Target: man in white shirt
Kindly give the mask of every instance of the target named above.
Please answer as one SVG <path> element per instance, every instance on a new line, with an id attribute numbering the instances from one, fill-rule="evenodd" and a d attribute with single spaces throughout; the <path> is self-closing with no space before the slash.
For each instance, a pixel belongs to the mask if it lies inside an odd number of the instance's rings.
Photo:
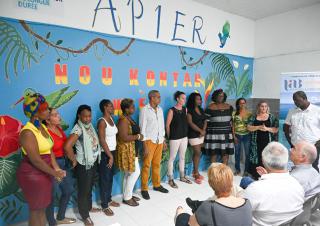
<path id="1" fill-rule="evenodd" d="M 165 136 L 164 119 L 162 108 L 159 106 L 161 99 L 159 91 L 155 90 L 151 90 L 148 94 L 149 102 L 146 106 L 141 109 L 139 118 L 139 122 L 141 133 L 144 137 L 143 144 L 144 151 L 143 162 L 143 166 L 141 172 L 141 193 L 143 198 L 147 200 L 151 198 L 150 197 L 148 191 L 148 185 L 149 171 L 152 163 L 152 181 L 154 190 L 164 193 L 168 193 L 168 190 L 161 186 L 160 170 L 160 166 L 162 154 L 163 149 L 166 150 Z"/>
<path id="2" fill-rule="evenodd" d="M 281 144 L 277 142 L 270 142 L 265 148 L 262 153 L 262 160 L 267 172 L 268 173 L 261 176 L 260 180 L 253 182 L 244 190 L 244 197 L 250 200 L 252 207 L 253 221 L 253 225 L 260 226 L 277 226 L 290 220 L 299 215 L 302 211 L 304 200 L 304 190 L 297 180 L 290 176 L 287 170 L 288 156 L 288 150 Z"/>
<path id="3" fill-rule="evenodd" d="M 312 166 L 312 164 L 315 160 L 317 156 L 317 151 L 314 145 L 304 141 L 301 141 L 292 148 L 290 152 L 290 156 L 291 160 L 294 164 L 294 165 L 290 173 L 291 177 L 292 176 L 301 184 L 304 189 L 305 193 L 305 198 L 306 200 L 319 193 L 320 193 L 320 175 Z"/>
<path id="4" fill-rule="evenodd" d="M 293 94 L 293 100 L 297 108 L 291 109 L 288 113 L 283 129 L 286 137 L 289 143 L 292 147 L 300 141 L 304 141 L 303 140 L 315 145 L 317 149 L 317 157 L 314 163 L 313 162 L 313 166 L 319 173 L 318 163 L 319 159 L 320 145 L 320 107 L 312 104 L 308 101 L 306 94 L 302 91 L 298 91 Z"/>

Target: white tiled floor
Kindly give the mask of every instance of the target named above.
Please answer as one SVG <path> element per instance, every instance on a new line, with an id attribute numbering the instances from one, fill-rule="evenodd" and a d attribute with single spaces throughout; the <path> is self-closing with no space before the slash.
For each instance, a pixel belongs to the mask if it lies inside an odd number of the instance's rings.
<path id="1" fill-rule="evenodd" d="M 133 207 L 123 204 L 117 208 L 112 208 L 115 214 L 114 216 L 110 217 L 106 216 L 102 213 L 91 213 L 90 215 L 96 226 L 174 226 L 174 217 L 176 208 L 180 205 L 188 212 L 191 213 L 185 201 L 185 197 L 190 197 L 193 199 L 197 199 L 201 200 L 206 199 L 214 193 L 208 184 L 207 179 L 205 179 L 201 185 L 194 183 L 190 185 L 176 180 L 179 189 L 174 189 L 168 186 L 168 184 L 163 183 L 162 185 L 168 189 L 170 193 L 166 194 L 154 191 L 151 188 L 149 192 L 151 199 L 149 200 L 145 200 L 141 198 L 140 205 L 137 207 Z M 75 226 L 84 226 L 76 209 L 68 209 L 65 216 L 77 218 L 77 223 L 71 225 Z M 112 198 L 116 201 L 121 202 L 123 197 L 119 196 L 116 196 Z M 14 226 L 26 226 L 26 223 L 22 223 Z M 140 192 L 137 192 L 137 196 L 141 197 Z M 206 177 L 205 173 L 202 174 Z"/>
<path id="2" fill-rule="evenodd" d="M 124 204 L 117 208 L 113 208 L 115 215 L 111 217 L 107 217 L 102 213 L 91 213 L 91 217 L 95 224 L 95 226 L 174 226 L 174 217 L 176 208 L 180 205 L 184 208 L 186 212 L 191 213 L 185 201 L 185 197 L 190 197 L 193 199 L 203 200 L 213 195 L 213 192 L 208 183 L 206 178 L 201 185 L 196 184 L 194 183 L 190 185 L 176 180 L 176 182 L 179 187 L 178 189 L 173 189 L 166 184 L 162 185 L 169 189 L 169 193 L 165 194 L 154 191 L 151 189 L 149 192 L 151 199 L 149 200 L 145 200 L 141 198 L 140 205 L 137 207 L 131 207 Z M 77 223 L 71 225 L 73 226 L 84 226 L 76 209 L 68 209 L 66 216 L 77 218 Z M 313 217 L 313 226 L 320 226 L 320 213 Z M 120 195 L 112 198 L 116 201 L 121 202 L 122 198 Z M 235 183 L 239 184 L 241 177 L 234 177 Z M 26 222 L 14 226 L 27 226 Z M 139 192 L 137 196 L 141 197 Z M 202 174 L 206 177 L 205 173 Z"/>

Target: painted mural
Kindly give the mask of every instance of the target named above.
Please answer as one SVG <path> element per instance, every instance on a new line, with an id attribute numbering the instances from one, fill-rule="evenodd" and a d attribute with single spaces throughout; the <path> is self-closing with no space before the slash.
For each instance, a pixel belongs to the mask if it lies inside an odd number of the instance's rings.
<path id="1" fill-rule="evenodd" d="M 15 172 L 22 158 L 18 140 L 19 132 L 26 120 L 22 110 L 22 105 L 18 102 L 26 88 L 31 88 L 43 94 L 49 102 L 50 106 L 58 109 L 63 118 L 63 127 L 68 133 L 73 124 L 77 107 L 81 104 L 91 105 L 93 112 L 93 124 L 101 116 L 98 106 L 100 100 L 106 98 L 114 102 L 116 116 L 121 115 L 120 104 L 121 99 L 127 97 L 133 98 L 138 109 L 144 106 L 147 102 L 147 93 L 154 88 L 160 91 L 164 113 L 174 104 L 173 93 L 178 89 L 188 94 L 195 91 L 200 93 L 204 98 L 204 105 L 209 102 L 212 91 L 217 88 L 222 88 L 227 94 L 229 99 L 251 96 L 252 84 L 253 59 L 237 56 L 162 44 L 62 27 L 25 21 L 0 18 L 0 73 L 0 88 L 2 97 L 0 107 L 0 225 L 6 225 L 27 219 L 28 212 L 23 196 L 16 182 Z M 222 47 L 232 40 L 230 36 L 230 24 L 226 21 L 219 36 Z M 118 171 L 114 178 L 113 194 L 121 193 L 123 175 Z M 169 152 L 164 152 L 161 163 L 161 175 L 162 181 L 166 179 Z M 192 167 L 192 152 L 189 148 L 186 155 L 186 172 L 190 175 Z M 208 164 L 207 159 L 203 157 L 202 168 Z M 76 195 L 70 200 L 70 206 L 75 203 Z M 139 181 L 135 188 L 141 187 Z M 95 189 L 96 198 L 100 199 Z M 136 111 L 135 119 L 140 111 Z M 179 167 L 176 161 L 175 168 Z"/>

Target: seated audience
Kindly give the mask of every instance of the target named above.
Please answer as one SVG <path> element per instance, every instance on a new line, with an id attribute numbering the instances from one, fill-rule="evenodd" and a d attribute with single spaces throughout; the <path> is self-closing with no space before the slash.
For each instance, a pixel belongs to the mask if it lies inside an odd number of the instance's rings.
<path id="1" fill-rule="evenodd" d="M 292 176 L 300 183 L 304 190 L 305 194 L 305 198 L 306 200 L 310 198 L 320 192 L 320 175 L 312 166 L 312 164 L 315 160 L 317 156 L 317 151 L 314 145 L 304 141 L 301 141 L 294 146 L 291 150 L 290 155 L 291 160 L 294 164 L 294 165 L 290 173 L 291 177 Z M 245 189 L 253 180 L 245 176 L 241 181 L 240 186 Z M 259 176 L 267 173 L 266 169 L 262 167 L 258 167 L 257 169 Z"/>
<path id="2" fill-rule="evenodd" d="M 233 185 L 233 173 L 231 169 L 227 166 L 223 164 L 217 165 L 211 165 L 208 170 L 208 180 L 209 184 L 214 191 L 217 198 L 215 201 L 209 200 L 202 203 L 196 211 L 194 215 L 191 216 L 185 213 L 182 213 L 182 207 L 178 207 L 175 225 L 178 226 L 183 226 L 187 225 L 194 226 L 210 225 L 214 226 L 219 225 L 246 226 L 252 225 L 252 214 L 250 202 L 246 199 L 241 198 L 233 196 L 231 193 Z"/>
<path id="3" fill-rule="evenodd" d="M 189 196 L 187 199 L 186 197 L 186 202 L 189 207 L 190 207 L 193 213 L 197 210 L 197 208 L 201 205 L 203 201 L 196 200 L 192 200 Z M 243 193 L 243 189 L 238 185 L 235 183 L 234 182 L 231 191 L 231 195 L 237 197 L 242 197 Z M 217 199 L 218 197 L 217 198 L 216 194 L 212 194 L 214 195 L 210 197 L 206 200 L 213 200 L 213 201 Z M 212 163 L 211 166 L 217 166 L 223 163 Z"/>
<path id="4" fill-rule="evenodd" d="M 290 173 L 302 186 L 304 190 L 305 194 L 305 199 L 308 199 L 320 192 L 320 175 L 315 168 L 311 167 L 317 157 L 317 150 L 314 145 L 304 141 L 301 141 L 292 148 L 290 154 L 291 161 L 295 164 Z"/>
<path id="5" fill-rule="evenodd" d="M 268 174 L 262 174 L 261 179 L 250 184 L 244 192 L 244 197 L 250 200 L 252 207 L 253 225 L 266 226 L 277 226 L 292 219 L 301 213 L 304 201 L 304 190 L 297 180 L 290 176 L 287 170 L 288 158 L 288 150 L 281 144 L 277 142 L 270 142 L 264 149 L 262 153 L 262 161 Z"/>

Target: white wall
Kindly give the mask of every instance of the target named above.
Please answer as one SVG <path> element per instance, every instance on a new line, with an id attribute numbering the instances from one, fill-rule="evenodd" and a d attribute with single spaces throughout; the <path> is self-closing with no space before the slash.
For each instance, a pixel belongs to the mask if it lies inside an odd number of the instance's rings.
<path id="1" fill-rule="evenodd" d="M 168 44 L 226 53 L 248 57 L 253 57 L 254 53 L 254 21 L 188 0 L 141 0 L 137 1 L 119 0 L 90 0 L 64 1 L 60 0 L 54 1 L 50 1 L 50 4 L 45 4 L 48 0 L 42 1 L 44 4 L 37 3 L 37 1 L 17 0 L 6 1 L 0 0 L 0 16 L 11 18 L 57 25 L 121 36 L 137 38 L 144 40 L 159 42 Z M 224 48 L 220 48 L 220 42 L 218 34 L 227 20 L 230 24 L 230 35 Z M 110 8 L 110 1 L 115 11 L 113 10 L 116 23 L 117 23 L 117 30 L 115 29 L 110 10 L 102 9 L 98 10 L 95 18 L 95 8 Z M 199 28 L 203 20 L 203 26 L 199 32 L 201 39 L 201 44 L 196 33 L 192 32 L 194 27 Z M 160 20 L 158 20 L 159 6 L 161 6 Z M 132 14 L 132 3 L 134 3 L 134 13 Z M 177 10 L 185 15 L 177 15 Z M 176 27 L 176 37 L 173 36 L 175 28 Z M 135 25 L 134 34 L 133 33 L 133 21 Z M 157 31 L 159 27 L 159 37 L 157 37 Z M 132 15 L 138 17 L 133 20 Z M 195 34 L 195 38 L 193 43 L 193 34 Z M 177 40 L 177 38 L 185 40 L 186 41 Z M 175 26 L 176 22 L 181 25 Z M 194 17 L 196 22 L 194 26 Z M 27 6 L 30 8 L 23 8 Z M 143 8 L 143 14 L 141 14 Z"/>
<path id="2" fill-rule="evenodd" d="M 295 72 L 316 71 L 320 71 L 320 3 L 313 6 L 266 18 L 256 21 L 255 30 L 255 53 L 254 70 L 253 97 L 258 98 L 279 98 L 280 94 L 280 73 L 285 72 Z"/>

